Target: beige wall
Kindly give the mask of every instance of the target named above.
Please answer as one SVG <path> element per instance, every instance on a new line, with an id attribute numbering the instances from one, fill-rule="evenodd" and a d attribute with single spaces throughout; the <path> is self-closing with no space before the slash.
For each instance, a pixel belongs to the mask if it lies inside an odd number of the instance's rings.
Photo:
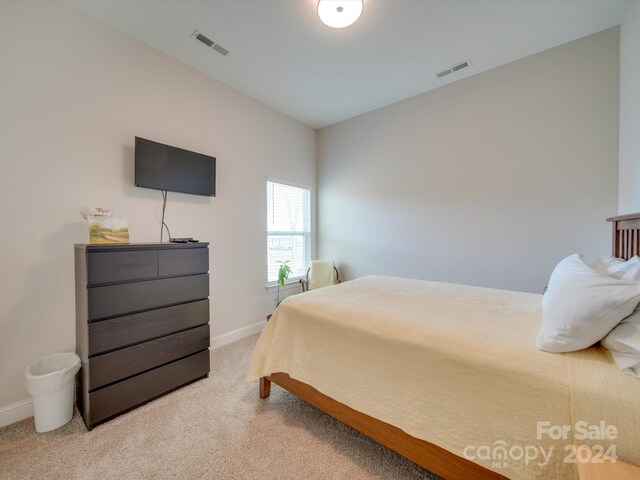
<path id="1" fill-rule="evenodd" d="M 619 164 L 619 213 L 626 214 L 640 211 L 640 60 L 640 1 L 636 0 L 630 4 L 621 24 L 620 43 L 620 141 Z"/>
<path id="2" fill-rule="evenodd" d="M 320 257 L 337 260 L 348 278 L 377 273 L 529 291 L 541 292 L 554 265 L 564 256 L 577 251 L 592 257 L 609 253 L 609 227 L 603 220 L 617 211 L 619 80 L 619 28 L 593 35 L 320 130 L 318 162 L 318 245 Z"/>
<path id="3" fill-rule="evenodd" d="M 75 349 L 73 244 L 87 242 L 86 226 L 80 216 L 80 207 L 112 207 L 116 215 L 128 218 L 132 242 L 159 241 L 160 192 L 133 187 L 134 139 L 136 135 L 216 156 L 218 160 L 217 198 L 211 198 L 169 193 L 166 219 L 174 236 L 191 236 L 211 242 L 212 333 L 213 337 L 260 321 L 273 309 L 273 296 L 266 294 L 266 176 L 315 187 L 315 131 L 119 32 L 56 2 L 0 2 L 0 226 L 0 298 L 0 408 L 29 397 L 22 385 L 23 369 L 42 354 Z"/>

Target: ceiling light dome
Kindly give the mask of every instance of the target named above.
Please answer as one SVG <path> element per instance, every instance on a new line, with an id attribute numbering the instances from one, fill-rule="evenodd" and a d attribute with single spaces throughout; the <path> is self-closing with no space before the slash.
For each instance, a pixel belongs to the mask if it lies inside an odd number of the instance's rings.
<path id="1" fill-rule="evenodd" d="M 318 0 L 317 13 L 322 22 L 328 26 L 335 28 L 344 28 L 354 23 L 360 16 L 363 10 L 363 0 Z"/>

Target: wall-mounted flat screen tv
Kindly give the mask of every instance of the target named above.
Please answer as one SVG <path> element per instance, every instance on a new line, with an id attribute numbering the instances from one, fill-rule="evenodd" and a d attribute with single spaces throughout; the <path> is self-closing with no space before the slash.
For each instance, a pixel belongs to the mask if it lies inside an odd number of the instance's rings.
<path id="1" fill-rule="evenodd" d="M 140 187 L 205 196 L 216 196 L 216 158 L 141 138 L 135 136 L 135 185 Z"/>

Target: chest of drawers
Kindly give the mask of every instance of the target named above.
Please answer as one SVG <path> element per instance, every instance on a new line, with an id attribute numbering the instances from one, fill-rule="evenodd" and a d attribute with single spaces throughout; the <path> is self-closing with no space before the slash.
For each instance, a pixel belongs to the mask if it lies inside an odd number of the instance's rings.
<path id="1" fill-rule="evenodd" d="M 76 298 L 76 348 L 82 362 L 76 397 L 77 404 L 88 430 L 96 425 L 193 381 L 206 377 L 209 372 L 209 251 L 207 243 L 185 244 L 75 245 Z"/>

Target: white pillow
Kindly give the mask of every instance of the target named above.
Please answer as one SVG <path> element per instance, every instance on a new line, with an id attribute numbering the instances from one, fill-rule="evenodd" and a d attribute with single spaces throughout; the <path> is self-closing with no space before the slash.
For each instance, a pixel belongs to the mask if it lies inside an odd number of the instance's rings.
<path id="1" fill-rule="evenodd" d="M 616 364 L 625 373 L 640 378 L 640 310 L 636 310 L 634 313 L 626 318 L 611 331 L 602 341 L 602 345 L 609 349 Z"/>
<path id="2" fill-rule="evenodd" d="M 627 261 L 611 256 L 604 256 L 596 260 L 591 266 L 595 270 L 601 274 L 624 280 L 633 281 L 640 281 L 640 259 L 637 255 Z"/>
<path id="3" fill-rule="evenodd" d="M 631 314 L 640 301 L 640 283 L 619 280 L 599 273 L 586 264 L 581 255 L 574 254 L 561 261 L 555 268 L 551 275 L 547 291 L 543 297 L 542 305 L 543 311 L 543 324 L 538 335 L 536 345 L 538 349 L 555 353 L 576 351 L 591 346 L 603 338 L 608 333 L 624 318 Z"/>

